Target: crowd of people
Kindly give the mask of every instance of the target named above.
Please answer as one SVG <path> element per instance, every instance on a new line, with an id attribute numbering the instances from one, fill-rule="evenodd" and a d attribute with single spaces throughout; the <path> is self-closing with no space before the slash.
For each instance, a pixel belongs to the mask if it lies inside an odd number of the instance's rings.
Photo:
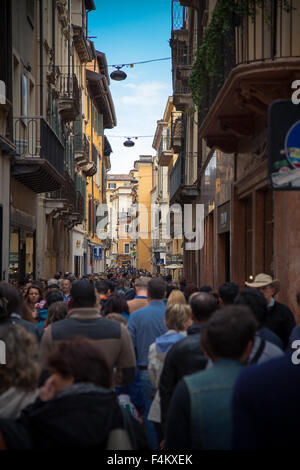
<path id="1" fill-rule="evenodd" d="M 279 281 L 262 272 L 242 288 L 232 282 L 226 282 L 216 290 L 209 286 L 198 286 L 181 278 L 175 280 L 170 276 L 151 275 L 148 271 L 114 267 L 107 269 L 105 274 L 86 275 L 78 279 L 70 273 L 57 273 L 49 280 L 26 280 L 19 286 L 0 281 L 0 344 L 5 346 L 5 360 L 0 363 L 0 449 L 55 449 L 59 448 L 181 450 L 224 450 L 292 448 L 297 446 L 297 419 L 299 410 L 300 370 L 295 355 L 300 344 L 300 327 L 295 323 L 296 313 L 274 299 L 280 288 Z M 296 301 L 300 309 L 300 291 Z"/>

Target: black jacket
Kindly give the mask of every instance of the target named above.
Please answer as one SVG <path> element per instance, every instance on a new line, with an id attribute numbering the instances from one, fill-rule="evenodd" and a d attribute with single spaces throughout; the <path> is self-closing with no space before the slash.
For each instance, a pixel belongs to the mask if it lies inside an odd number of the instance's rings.
<path id="1" fill-rule="evenodd" d="M 272 331 L 279 336 L 282 341 L 284 349 L 288 346 L 289 342 L 289 338 L 292 331 L 295 326 L 295 321 L 294 316 L 290 309 L 285 305 L 275 301 L 274 305 L 268 309 L 268 313 L 265 320 L 264 325 Z"/>
<path id="2" fill-rule="evenodd" d="M 168 407 L 174 390 L 177 384 L 184 376 L 185 376 L 206 368 L 207 362 L 200 345 L 200 336 L 203 325 L 193 325 L 187 329 L 188 336 L 180 341 L 174 344 L 167 354 L 165 360 L 160 380 L 159 390 L 160 394 L 161 416 L 163 429 L 165 425 Z"/>
<path id="3" fill-rule="evenodd" d="M 96 392 L 87 392 L 59 397 L 47 402 L 38 399 L 31 405 L 24 409 L 19 419 L 15 422 L 11 420 L 0 419 L 0 427 L 6 444 L 9 450 L 28 449 L 37 450 L 64 449 L 106 449 L 108 436 L 110 431 L 117 428 L 125 428 L 122 415 L 115 392 L 103 389 L 102 393 Z M 130 415 L 130 419 L 135 430 L 139 448 L 145 448 L 145 440 L 141 425 Z"/>

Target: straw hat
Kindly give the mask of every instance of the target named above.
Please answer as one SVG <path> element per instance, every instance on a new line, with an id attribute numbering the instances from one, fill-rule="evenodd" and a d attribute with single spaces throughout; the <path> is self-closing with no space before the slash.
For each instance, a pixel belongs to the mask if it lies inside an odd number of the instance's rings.
<path id="1" fill-rule="evenodd" d="M 280 283 L 278 279 L 273 280 L 271 276 L 267 275 L 268 274 L 261 273 L 256 276 L 253 282 L 245 282 L 246 286 L 254 288 L 259 288 L 263 287 L 270 286 L 274 287 L 275 291 L 274 295 L 279 292 L 280 288 Z"/>

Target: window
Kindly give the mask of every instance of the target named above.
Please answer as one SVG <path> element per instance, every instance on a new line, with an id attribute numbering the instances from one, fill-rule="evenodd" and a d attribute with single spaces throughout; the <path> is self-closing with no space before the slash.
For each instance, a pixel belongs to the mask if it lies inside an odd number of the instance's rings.
<path id="1" fill-rule="evenodd" d="M 24 116 L 28 116 L 28 81 L 27 77 L 23 74 L 21 76 L 21 115 Z"/>
<path id="2" fill-rule="evenodd" d="M 129 243 L 125 243 L 124 246 L 124 252 L 125 254 L 129 254 Z"/>
<path id="3" fill-rule="evenodd" d="M 129 233 L 129 224 L 126 224 L 125 227 L 125 233 Z"/>
<path id="4" fill-rule="evenodd" d="M 116 188 L 116 183 L 109 183 L 108 187 L 112 189 Z"/>

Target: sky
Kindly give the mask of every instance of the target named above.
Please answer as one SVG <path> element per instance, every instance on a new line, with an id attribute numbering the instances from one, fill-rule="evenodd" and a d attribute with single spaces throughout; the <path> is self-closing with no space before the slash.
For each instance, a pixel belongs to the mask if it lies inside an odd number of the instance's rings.
<path id="1" fill-rule="evenodd" d="M 172 93 L 171 60 L 166 60 L 146 64 L 134 65 L 133 69 L 125 66 L 123 70 L 128 75 L 126 80 L 119 82 L 110 80 L 110 89 L 114 103 L 117 120 L 117 126 L 113 129 L 106 129 L 105 134 L 110 142 L 113 152 L 110 157 L 111 161 L 111 173 L 128 173 L 133 167 L 134 161 L 138 159 L 139 155 L 156 155 L 152 145 L 158 119 L 162 119 L 168 98 Z M 93 39 L 96 49 L 106 54 L 108 66 L 171 57 L 171 50 L 169 44 L 171 32 L 171 0 L 153 0 L 149 2 L 145 0 L 95 0 L 96 10 L 89 13 L 88 22 L 88 37 L 97 36 Z M 126 148 L 123 144 L 127 137 L 152 136 L 144 138 L 133 139 L 135 147 Z M 113 71 L 114 67 L 108 67 L 109 74 Z"/>

